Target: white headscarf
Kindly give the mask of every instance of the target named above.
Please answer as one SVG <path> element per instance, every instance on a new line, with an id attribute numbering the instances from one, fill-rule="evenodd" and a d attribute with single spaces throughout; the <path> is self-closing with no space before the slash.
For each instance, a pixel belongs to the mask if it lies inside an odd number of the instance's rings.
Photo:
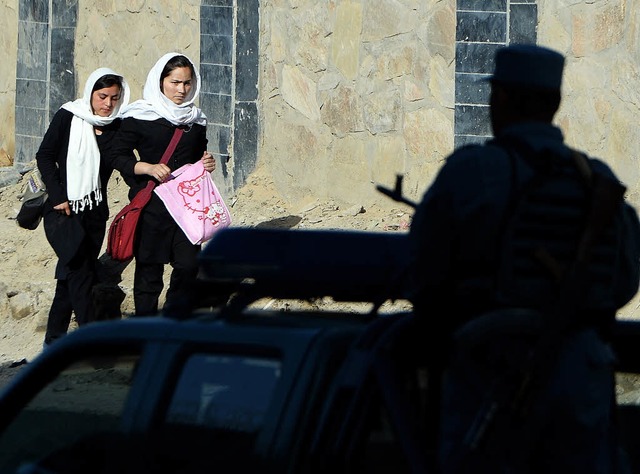
<path id="1" fill-rule="evenodd" d="M 119 110 L 128 104 L 130 96 L 130 88 L 123 76 L 108 68 L 100 68 L 92 72 L 85 84 L 83 97 L 73 101 L 65 103 L 60 107 L 73 113 L 70 132 L 66 166 L 67 176 L 67 196 L 73 212 L 83 211 L 87 204 L 91 210 L 95 201 L 96 205 L 102 201 L 100 174 L 100 154 L 93 126 L 104 126 L 109 124 L 118 117 Z M 108 117 L 94 115 L 91 105 L 92 90 L 96 82 L 105 75 L 114 75 L 121 78 L 122 84 L 121 98 Z"/>
<path id="2" fill-rule="evenodd" d="M 207 122 L 205 114 L 193 103 L 199 94 L 201 81 L 198 70 L 191 59 L 187 57 L 193 68 L 195 77 L 192 77 L 192 87 L 182 104 L 178 105 L 165 96 L 160 87 L 160 77 L 165 66 L 169 60 L 177 56 L 186 56 L 175 51 L 164 55 L 158 60 L 148 74 L 143 91 L 143 99 L 135 101 L 122 111 L 122 117 L 131 117 L 142 120 L 151 121 L 163 118 L 175 125 L 190 125 L 194 123 L 206 126 Z"/>

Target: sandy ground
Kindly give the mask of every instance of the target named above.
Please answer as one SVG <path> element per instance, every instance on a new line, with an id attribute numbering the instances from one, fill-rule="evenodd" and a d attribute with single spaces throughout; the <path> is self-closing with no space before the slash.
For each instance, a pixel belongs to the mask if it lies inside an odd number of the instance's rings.
<path id="1" fill-rule="evenodd" d="M 19 194 L 24 184 L 20 183 L 0 189 L 0 381 L 19 369 L 23 360 L 30 361 L 41 351 L 47 316 L 55 288 L 54 271 L 57 260 L 45 237 L 42 225 L 33 231 L 21 229 L 14 220 L 20 207 Z M 395 202 L 381 194 L 381 205 L 367 208 L 359 206 L 342 207 L 334 202 L 312 201 L 297 205 L 291 205 L 280 198 L 269 178 L 258 171 L 250 177 L 246 185 L 233 196 L 226 198 L 233 217 L 233 225 L 251 227 L 266 223 L 295 228 L 327 228 L 392 232 L 405 232 L 410 224 L 411 210 L 404 205 Z M 126 203 L 126 187 L 116 172 L 109 184 L 109 203 L 112 216 Z M 118 285 L 125 295 L 121 308 L 125 317 L 133 311 L 131 292 L 134 262 L 121 269 L 122 279 Z M 100 259 L 109 263 L 105 254 Z M 71 331 L 76 327 L 72 322 Z"/>

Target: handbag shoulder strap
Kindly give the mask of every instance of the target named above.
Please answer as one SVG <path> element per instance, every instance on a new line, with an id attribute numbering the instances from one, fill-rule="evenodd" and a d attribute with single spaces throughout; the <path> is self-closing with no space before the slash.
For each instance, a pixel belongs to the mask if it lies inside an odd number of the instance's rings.
<path id="1" fill-rule="evenodd" d="M 182 128 L 176 127 L 174 131 L 172 138 L 164 152 L 159 163 L 166 164 L 173 153 L 182 135 L 184 130 Z M 139 192 L 149 193 L 150 194 L 155 186 L 155 183 L 151 178 L 144 189 Z"/>
<path id="2" fill-rule="evenodd" d="M 180 127 L 176 127 L 173 134 L 172 138 L 167 147 L 159 163 L 166 164 L 173 153 L 181 137 L 184 130 Z"/>

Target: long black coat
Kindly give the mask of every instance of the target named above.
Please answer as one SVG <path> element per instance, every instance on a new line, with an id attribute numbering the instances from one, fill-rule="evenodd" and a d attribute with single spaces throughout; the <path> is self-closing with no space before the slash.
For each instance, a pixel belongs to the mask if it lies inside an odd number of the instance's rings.
<path id="1" fill-rule="evenodd" d="M 174 133 L 175 126 L 166 120 L 145 121 L 133 118 L 124 118 L 114 144 L 113 153 L 110 157 L 110 165 L 119 171 L 130 188 L 129 195 L 130 200 L 152 179 L 147 175 L 135 175 L 133 170 L 137 160 L 134 154 L 135 149 L 141 161 L 154 164 L 159 162 Z M 164 204 L 154 192 L 151 200 L 142 212 L 139 224 L 135 253 L 137 259 L 144 262 L 168 263 L 171 255 L 171 245 L 175 232 L 183 232 L 168 212 Z M 172 171 L 188 163 L 194 163 L 201 159 L 207 147 L 206 127 L 201 125 L 193 125 L 185 130 L 173 154 L 167 164 Z"/>
<path id="2" fill-rule="evenodd" d="M 48 192 L 49 198 L 53 206 L 68 201 L 67 192 L 67 176 L 66 165 L 70 131 L 73 114 L 65 109 L 59 109 L 54 116 L 44 136 L 36 156 L 37 164 Z M 101 156 L 100 171 L 101 186 L 103 199 L 98 207 L 100 214 L 106 222 L 108 217 L 107 184 L 113 170 L 105 157 L 111 153 L 114 142 L 113 140 L 120 125 L 121 120 L 117 119 L 110 124 L 102 128 L 102 135 L 95 135 Z"/>
<path id="3" fill-rule="evenodd" d="M 77 254 L 86 236 L 88 247 L 88 258 L 97 258 L 105 236 L 106 224 L 109 215 L 107 189 L 107 184 L 113 170 L 105 158 L 111 152 L 115 136 L 121 121 L 117 119 L 107 126 L 101 127 L 102 135 L 95 135 L 101 156 L 100 171 L 102 201 L 91 209 L 87 207 L 76 215 L 62 216 L 53 211 L 53 206 L 68 201 L 67 190 L 67 156 L 71 123 L 74 114 L 65 109 L 59 109 L 54 116 L 44 136 L 36 156 L 36 161 L 49 195 L 44 212 L 44 227 L 49 242 L 60 260 L 56 273 L 56 278 L 64 278 L 66 273 L 65 264 Z"/>

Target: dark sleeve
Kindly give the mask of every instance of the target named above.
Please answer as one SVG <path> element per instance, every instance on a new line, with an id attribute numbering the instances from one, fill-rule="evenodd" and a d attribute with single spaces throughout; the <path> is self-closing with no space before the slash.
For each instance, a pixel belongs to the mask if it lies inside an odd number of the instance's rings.
<path id="1" fill-rule="evenodd" d="M 199 146 L 197 152 L 197 159 L 196 161 L 202 158 L 204 152 L 207 150 L 208 140 L 206 136 L 207 127 L 205 126 L 201 126 L 201 131 L 199 135 Z"/>
<path id="2" fill-rule="evenodd" d="M 139 133 L 136 126 L 136 120 L 131 118 L 126 118 L 121 121 L 120 126 L 114 138 L 109 152 L 105 157 L 107 166 L 120 172 L 126 181 L 135 176 L 134 169 L 137 160 L 134 151 L 138 147 Z"/>
<path id="3" fill-rule="evenodd" d="M 188 163 L 195 163 L 201 159 L 206 149 L 208 141 L 206 137 L 206 127 L 201 125 L 194 125 L 192 129 L 184 133 L 173 156 L 173 158 L 169 166 L 173 169 L 176 169 L 182 165 Z"/>
<path id="4" fill-rule="evenodd" d="M 68 148 L 70 130 L 73 114 L 63 109 L 59 109 L 55 114 L 44 136 L 36 155 L 37 164 L 48 192 L 51 203 L 55 206 L 68 200 L 66 190 L 66 170 L 62 168 L 66 165 L 66 155 Z"/>
<path id="5" fill-rule="evenodd" d="M 100 176 L 103 194 L 105 197 L 106 195 L 108 182 L 113 172 L 113 167 L 111 166 L 109 157 L 113 154 L 113 147 L 116 135 L 119 129 L 121 121 L 120 119 L 116 119 L 110 124 L 102 128 L 102 135 L 96 135 L 96 138 L 100 152 Z"/>
<path id="6" fill-rule="evenodd" d="M 413 217 L 409 233 L 410 262 L 410 276 L 409 289 L 410 297 L 420 314 L 427 306 L 436 313 L 447 298 L 446 294 L 450 291 L 450 274 L 452 267 L 451 255 L 455 240 L 452 210 L 453 204 L 448 184 L 447 169 L 445 165 L 425 194 L 418 206 Z"/>

